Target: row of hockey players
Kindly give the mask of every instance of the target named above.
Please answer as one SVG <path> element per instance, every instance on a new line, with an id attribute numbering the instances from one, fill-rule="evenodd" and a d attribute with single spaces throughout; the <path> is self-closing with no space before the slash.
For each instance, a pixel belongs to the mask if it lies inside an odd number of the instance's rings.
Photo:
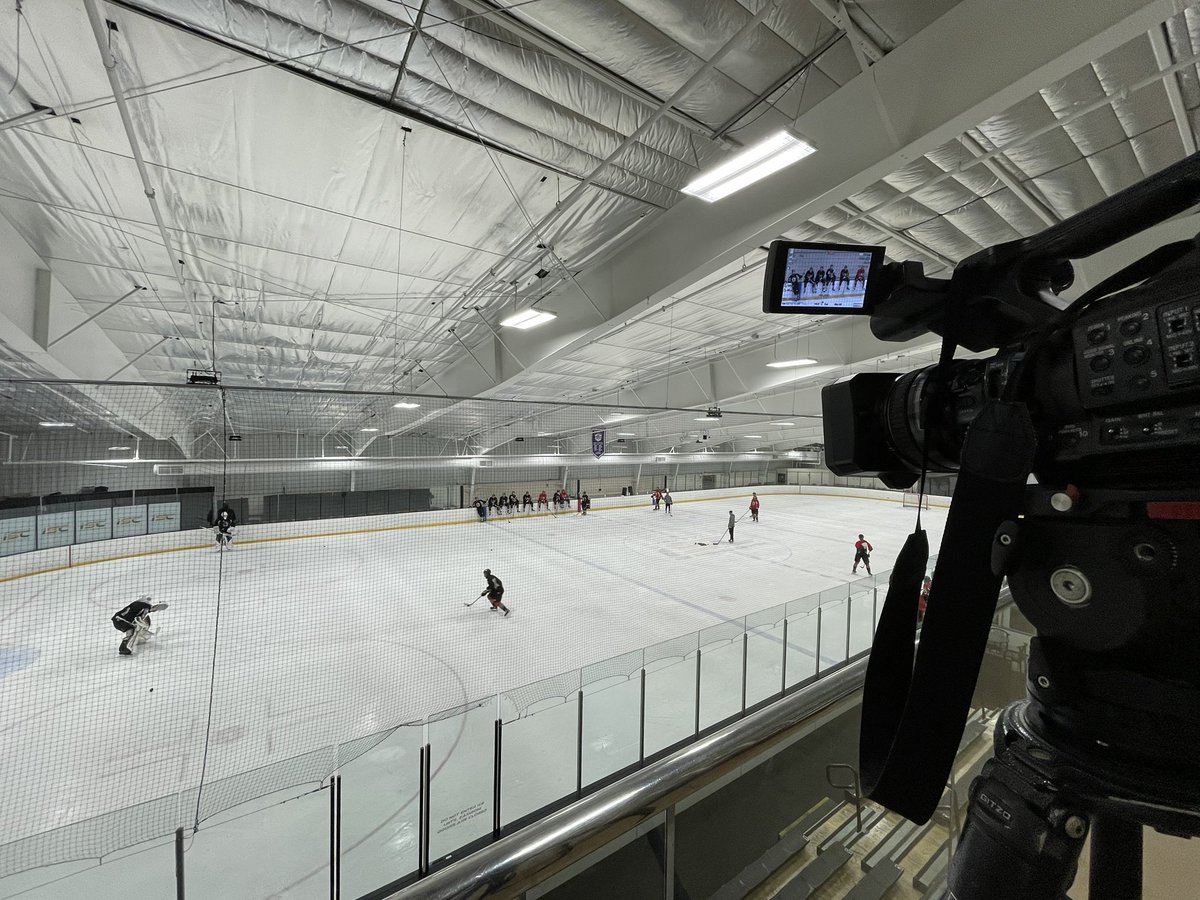
<path id="1" fill-rule="evenodd" d="M 792 295 L 799 296 L 805 293 L 826 293 L 851 288 L 850 270 L 844 266 L 836 277 L 832 265 L 824 270 L 809 268 L 802 277 L 799 272 L 794 271 L 789 274 L 788 281 Z M 865 268 L 859 267 L 853 279 L 853 286 L 856 290 L 865 286 Z"/>
<path id="2" fill-rule="evenodd" d="M 571 499 L 569 493 L 564 489 L 553 492 L 549 497 L 545 490 L 541 491 L 536 500 L 536 507 L 531 492 L 526 491 L 519 503 L 515 493 L 495 495 L 491 495 L 486 502 L 477 496 L 473 501 L 473 505 L 480 519 L 485 521 L 489 516 L 502 514 L 509 515 L 520 512 L 528 512 L 570 509 Z M 586 499 L 586 506 L 590 509 L 590 499 L 585 491 L 580 498 L 580 512 L 585 511 L 583 506 Z"/>

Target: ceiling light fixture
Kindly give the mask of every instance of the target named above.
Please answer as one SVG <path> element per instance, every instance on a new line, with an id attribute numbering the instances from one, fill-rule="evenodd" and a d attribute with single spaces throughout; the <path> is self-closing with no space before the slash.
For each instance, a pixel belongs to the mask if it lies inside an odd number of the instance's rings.
<path id="1" fill-rule="evenodd" d="M 790 427 L 794 427 L 795 423 L 789 422 L 774 422 L 769 424 L 777 426 Z"/>
<path id="2" fill-rule="evenodd" d="M 709 202 L 715 201 L 738 191 L 770 175 L 815 152 L 815 147 L 804 139 L 785 129 L 744 150 L 709 172 L 701 175 L 683 188 L 683 192 Z"/>
<path id="3" fill-rule="evenodd" d="M 365 428 L 360 428 L 360 432 L 366 432 L 371 433 L 380 431 L 379 429 L 374 427 L 363 427 Z"/>
<path id="4" fill-rule="evenodd" d="M 131 448 L 127 446 L 111 446 L 107 448 L 110 451 L 129 451 Z"/>
<path id="5" fill-rule="evenodd" d="M 39 426 L 47 428 L 67 428 L 74 427 L 74 423 L 57 421 L 41 421 Z"/>
<path id="6" fill-rule="evenodd" d="M 764 437 L 761 435 L 744 435 L 743 437 L 746 439 L 761 439 Z"/>
<path id="7" fill-rule="evenodd" d="M 529 329 L 544 324 L 558 317 L 555 313 L 533 308 L 527 308 L 500 321 L 500 326 L 522 329 Z"/>
<path id="8" fill-rule="evenodd" d="M 804 357 L 799 359 L 774 361 L 766 364 L 767 367 L 774 368 L 792 368 L 813 365 L 817 363 L 816 359 Z"/>
<path id="9" fill-rule="evenodd" d="M 618 436 L 623 437 L 630 437 L 637 436 L 636 433 L 626 432 L 617 432 Z"/>
<path id="10" fill-rule="evenodd" d="M 393 408 L 412 409 L 419 408 L 420 404 L 406 401 L 402 401 L 394 404 Z"/>

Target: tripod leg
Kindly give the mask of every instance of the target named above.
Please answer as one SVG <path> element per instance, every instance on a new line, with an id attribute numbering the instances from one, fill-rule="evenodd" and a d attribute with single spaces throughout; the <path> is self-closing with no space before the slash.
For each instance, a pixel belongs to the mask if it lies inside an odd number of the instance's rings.
<path id="1" fill-rule="evenodd" d="M 945 898 L 970 898 L 974 900 L 1002 900 L 1019 897 L 1023 900 L 1064 900 L 1077 871 L 1078 856 L 1087 832 L 1087 819 L 1064 808 L 1064 798 L 1028 776 L 1008 754 L 990 760 L 970 788 L 970 806 L 958 850 L 952 862 Z"/>
<path id="2" fill-rule="evenodd" d="M 1143 831 L 1140 823 L 1097 814 L 1092 820 L 1091 835 L 1091 865 L 1089 879 L 1089 900 L 1138 900 L 1142 897 L 1143 845 Z"/>

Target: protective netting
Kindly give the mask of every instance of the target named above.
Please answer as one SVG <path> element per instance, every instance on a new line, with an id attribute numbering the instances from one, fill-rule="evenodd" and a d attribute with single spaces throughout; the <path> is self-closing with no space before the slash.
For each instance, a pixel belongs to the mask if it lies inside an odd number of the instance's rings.
<path id="1" fill-rule="evenodd" d="M 731 618 L 711 636 L 733 641 L 745 613 L 798 595 L 789 551 L 774 550 L 778 572 L 739 599 L 713 590 L 719 559 L 703 542 L 723 527 L 728 508 L 775 480 L 788 461 L 747 450 L 744 435 L 789 427 L 762 414 L 736 413 L 697 424 L 698 411 L 222 387 L 5 381 L 0 431 L 9 436 L 0 485 L 0 671 L 5 691 L 0 730 L 6 773 L 6 816 L 0 826 L 0 875 L 77 859 L 96 859 L 183 828 L 189 833 L 242 804 L 291 798 L 328 783 L 341 765 L 416 767 L 388 741 L 397 729 L 487 713 L 513 721 L 570 699 L 581 689 L 696 653 L 698 628 Z M 649 492 L 669 487 L 677 499 L 672 515 L 652 507 Z M 491 603 L 485 567 L 504 583 L 501 601 Z M 132 610 L 114 624 L 113 615 L 141 598 L 164 609 Z M 586 494 L 593 516 L 579 515 Z"/>

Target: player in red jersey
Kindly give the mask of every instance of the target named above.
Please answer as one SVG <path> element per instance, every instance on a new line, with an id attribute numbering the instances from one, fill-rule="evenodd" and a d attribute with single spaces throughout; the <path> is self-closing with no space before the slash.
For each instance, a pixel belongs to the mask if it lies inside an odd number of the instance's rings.
<path id="1" fill-rule="evenodd" d="M 873 550 L 872 545 L 865 539 L 863 534 L 859 534 L 858 539 L 855 543 L 855 552 L 854 563 L 852 569 L 852 574 L 856 574 L 858 566 L 861 562 L 865 567 L 868 574 L 872 574 L 870 566 L 870 554 Z"/>

